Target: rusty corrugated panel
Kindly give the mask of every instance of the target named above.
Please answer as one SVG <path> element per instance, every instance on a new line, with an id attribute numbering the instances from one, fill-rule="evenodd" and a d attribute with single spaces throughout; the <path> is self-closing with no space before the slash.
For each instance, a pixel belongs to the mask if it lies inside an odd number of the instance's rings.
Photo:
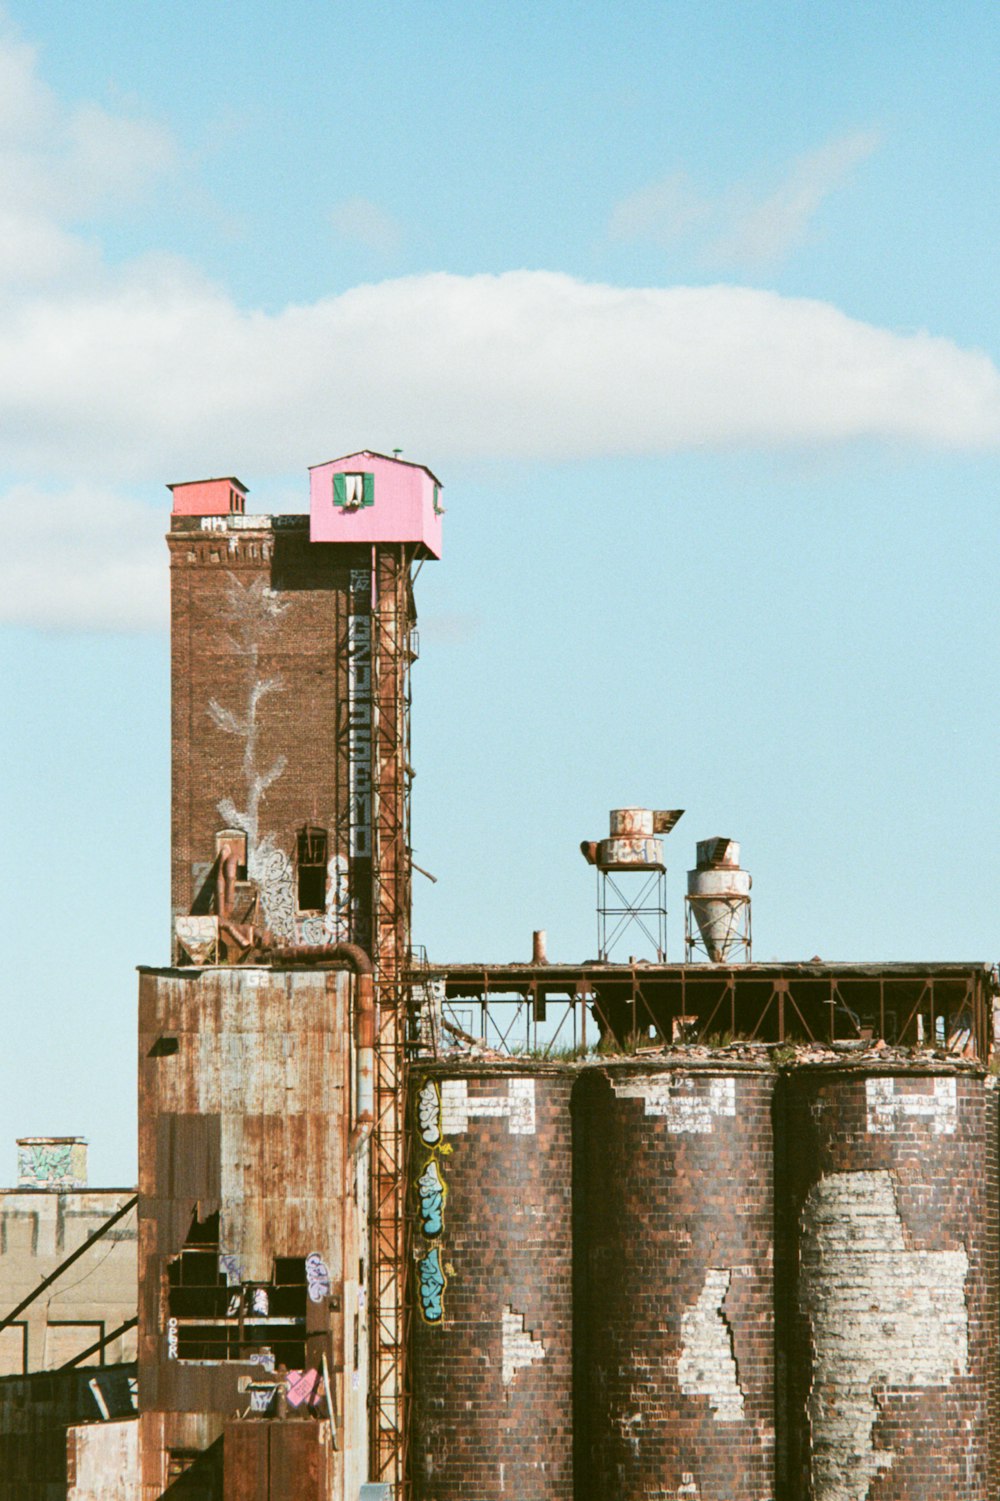
<path id="1" fill-rule="evenodd" d="M 271 1431 L 269 1477 L 270 1483 L 269 1501 L 303 1501 L 307 1498 L 324 1498 L 330 1495 L 331 1469 L 331 1454 L 326 1424 L 314 1421 L 269 1423 Z"/>
<path id="2" fill-rule="evenodd" d="M 168 1341 L 168 1275 L 196 1214 L 201 1222 L 218 1208 L 218 1255 L 229 1285 L 271 1284 L 277 1258 L 319 1257 L 325 1263 L 335 1304 L 343 1308 L 346 1247 L 355 1287 L 365 1248 L 350 1220 L 353 1185 L 346 1162 L 351 1106 L 350 1039 L 352 977 L 344 971 L 258 969 L 144 973 L 141 986 L 140 1087 L 140 1327 L 141 1403 L 144 1411 L 165 1416 L 158 1432 L 152 1425 L 143 1430 L 144 1465 L 150 1477 L 177 1436 L 173 1425 L 186 1414 L 213 1418 L 214 1428 L 248 1405 L 240 1384 L 260 1368 L 243 1359 L 205 1361 L 177 1358 L 177 1327 Z M 327 1299 L 308 1308 L 306 1364 L 328 1354 L 335 1369 L 344 1369 L 343 1348 L 334 1356 L 332 1337 L 344 1344 L 340 1318 Z"/>
<path id="3" fill-rule="evenodd" d="M 234 1421 L 226 1424 L 224 1436 L 224 1501 L 270 1501 L 269 1460 L 271 1422 L 265 1421 Z"/>

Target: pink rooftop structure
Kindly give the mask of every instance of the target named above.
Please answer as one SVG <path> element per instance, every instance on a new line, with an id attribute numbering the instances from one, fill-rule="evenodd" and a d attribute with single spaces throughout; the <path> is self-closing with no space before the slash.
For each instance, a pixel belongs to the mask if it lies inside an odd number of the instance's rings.
<path id="1" fill-rule="evenodd" d="M 167 487 L 171 491 L 173 499 L 172 508 L 173 514 L 184 515 L 217 515 L 244 514 L 247 488 L 238 478 L 231 476 L 219 478 L 172 484 Z"/>
<path id="2" fill-rule="evenodd" d="M 310 468 L 310 540 L 314 542 L 347 542 L 370 543 L 403 542 L 420 544 L 424 556 L 441 557 L 443 510 L 440 501 L 441 484 L 433 473 L 421 464 L 364 450 Z"/>

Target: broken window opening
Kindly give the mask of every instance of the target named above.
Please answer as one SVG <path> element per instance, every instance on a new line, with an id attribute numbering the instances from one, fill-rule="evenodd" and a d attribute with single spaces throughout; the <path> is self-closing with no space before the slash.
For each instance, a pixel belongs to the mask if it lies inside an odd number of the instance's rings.
<path id="1" fill-rule="evenodd" d="M 274 1365 L 303 1370 L 306 1361 L 305 1338 L 307 1288 L 304 1258 L 276 1258 L 271 1283 L 228 1281 L 219 1247 L 219 1214 L 215 1213 L 200 1221 L 195 1214 L 183 1249 L 167 1262 L 167 1314 L 170 1328 L 176 1337 L 176 1359 L 195 1361 L 249 1361 L 270 1355 Z"/>
<path id="2" fill-rule="evenodd" d="M 327 860 L 327 833 L 325 829 L 306 824 L 297 836 L 298 897 L 298 911 L 324 912 L 326 904 Z"/>

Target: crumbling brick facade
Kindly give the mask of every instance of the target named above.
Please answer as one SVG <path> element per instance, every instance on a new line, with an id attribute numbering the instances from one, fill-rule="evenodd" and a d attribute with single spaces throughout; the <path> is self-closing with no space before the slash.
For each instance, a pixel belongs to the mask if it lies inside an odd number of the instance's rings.
<path id="1" fill-rule="evenodd" d="M 996 1093 L 975 1072 L 929 1066 L 889 1067 L 877 1074 L 846 1065 L 797 1067 L 786 1080 L 782 1117 L 784 1234 L 783 1279 L 787 1277 L 788 1465 L 783 1492 L 797 1501 L 980 1501 L 996 1495 L 997 1227 Z"/>
<path id="2" fill-rule="evenodd" d="M 576 1307 L 578 1501 L 635 1501 L 691 1495 L 709 1501 L 738 1497 L 764 1501 L 773 1495 L 774 1437 L 771 1100 L 774 1074 L 768 1068 L 674 1068 L 625 1062 L 586 1071 L 577 1086 L 574 1101 L 577 1296 Z"/>

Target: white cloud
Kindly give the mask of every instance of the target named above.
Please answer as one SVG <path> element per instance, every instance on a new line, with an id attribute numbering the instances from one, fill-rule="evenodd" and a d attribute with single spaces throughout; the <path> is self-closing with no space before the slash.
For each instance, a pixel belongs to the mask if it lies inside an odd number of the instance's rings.
<path id="1" fill-rule="evenodd" d="M 77 486 L 56 492 L 19 484 L 0 497 L 0 519 L 5 543 L 0 555 L 0 624 L 19 624 L 51 629 L 134 631 L 161 629 L 167 622 L 167 573 L 163 542 L 166 514 L 109 491 Z"/>
<path id="2" fill-rule="evenodd" d="M 175 163 L 175 150 L 167 130 L 152 121 L 111 114 L 91 103 L 67 109 L 37 75 L 35 49 L 8 36 L 0 37 L 0 285 L 31 283 L 96 266 L 97 260 L 85 243 L 68 232 L 68 227 L 86 222 L 98 209 L 130 202 Z"/>
<path id="3" fill-rule="evenodd" d="M 614 206 L 609 225 L 610 238 L 620 241 L 646 240 L 666 249 L 686 240 L 707 264 L 757 266 L 779 262 L 807 240 L 815 216 L 827 198 L 846 183 L 855 167 L 872 155 L 881 141 L 875 131 L 859 131 L 840 136 L 797 158 L 779 185 L 762 194 L 740 183 L 713 197 L 700 194 L 686 174 L 678 173 L 637 190 Z"/>
<path id="4" fill-rule="evenodd" d="M 665 453 L 693 447 L 803 445 L 869 438 L 960 447 L 991 445 L 1000 440 L 1000 374 L 987 356 L 925 333 L 901 335 L 850 318 L 829 304 L 740 287 L 616 288 L 540 271 L 475 276 L 423 275 L 369 285 L 272 315 L 238 309 L 223 293 L 159 267 L 100 291 L 34 298 L 0 320 L 0 465 L 17 471 L 130 482 L 197 471 L 284 472 L 339 447 L 389 434 L 440 463 L 453 456 L 540 458 Z"/>
<path id="5" fill-rule="evenodd" d="M 707 225 L 711 225 L 718 212 L 717 206 L 709 199 L 699 195 L 687 173 L 679 172 L 635 191 L 614 206 L 609 225 L 609 235 L 616 241 L 648 240 L 662 248 L 667 248 Z"/>
<path id="6" fill-rule="evenodd" d="M 880 142 L 875 132 L 858 132 L 834 140 L 798 158 L 784 181 L 761 201 L 734 208 L 729 225 L 709 247 L 709 253 L 717 260 L 742 264 L 768 264 L 779 260 L 806 241 L 812 220 L 827 197 L 846 182 L 854 168 L 872 154 Z"/>
<path id="7" fill-rule="evenodd" d="M 852 319 L 829 304 L 734 286 L 642 288 L 592 284 L 557 273 L 521 270 L 499 275 L 430 274 L 389 280 L 272 313 L 243 308 L 179 259 L 152 256 L 112 270 L 73 226 L 106 195 L 137 191 L 170 164 L 171 147 L 158 128 L 85 109 L 65 111 L 36 78 L 31 51 L 0 39 L 0 233 L 10 230 L 0 263 L 0 458 L 4 536 L 1 620 L 84 627 L 147 628 L 162 622 L 164 481 L 235 471 L 254 486 L 355 446 L 399 443 L 439 467 L 458 457 L 543 459 L 666 454 L 687 448 L 830 444 L 862 438 L 967 449 L 1000 444 L 1000 372 L 986 356 L 925 333 L 902 335 Z M 798 233 L 824 188 L 862 154 L 844 143 L 798 168 L 771 219 Z M 682 182 L 660 197 L 659 211 L 681 223 L 697 214 Z M 390 233 L 374 206 L 356 203 L 355 232 Z"/>
<path id="8" fill-rule="evenodd" d="M 343 238 L 354 241 L 384 257 L 394 254 L 400 247 L 402 235 L 399 223 L 377 204 L 365 197 L 352 197 L 336 205 L 330 215 L 330 221 L 337 235 Z"/>

